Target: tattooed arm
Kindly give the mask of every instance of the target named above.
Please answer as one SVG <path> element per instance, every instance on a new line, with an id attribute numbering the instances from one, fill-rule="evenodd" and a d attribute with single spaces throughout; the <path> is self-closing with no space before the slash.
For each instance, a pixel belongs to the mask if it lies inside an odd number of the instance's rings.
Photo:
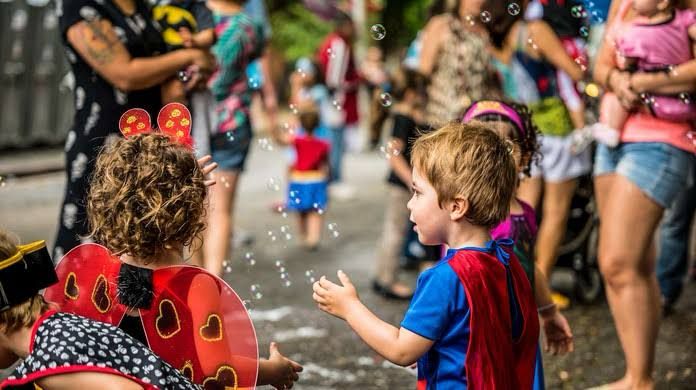
<path id="1" fill-rule="evenodd" d="M 197 65 L 204 71 L 211 71 L 216 61 L 209 52 L 198 49 L 183 49 L 157 56 L 132 58 L 125 47 L 117 37 L 110 22 L 100 18 L 95 18 L 91 20 L 83 20 L 71 26 L 67 31 L 67 40 L 78 53 L 94 70 L 115 87 L 124 91 L 140 90 L 160 84 L 170 78 L 178 71 L 190 65 Z"/>

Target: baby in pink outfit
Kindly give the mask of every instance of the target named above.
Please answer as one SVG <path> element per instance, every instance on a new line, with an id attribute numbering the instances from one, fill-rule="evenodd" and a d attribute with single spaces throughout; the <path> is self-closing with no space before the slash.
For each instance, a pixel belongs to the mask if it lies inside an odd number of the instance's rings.
<path id="1" fill-rule="evenodd" d="M 674 0 L 633 0 L 632 6 L 638 17 L 631 22 L 623 24 L 616 32 L 614 43 L 616 48 L 617 62 L 619 68 L 631 72 L 641 71 L 646 72 L 669 72 L 673 67 L 689 61 L 694 58 L 696 35 L 696 11 L 674 9 Z M 597 141 L 612 147 L 618 145 L 621 131 L 630 113 L 621 104 L 614 93 L 605 93 L 600 109 L 600 122 L 586 128 Z M 696 120 L 696 107 L 690 94 L 686 92 L 674 95 L 641 94 L 643 103 L 656 118 L 679 122 Z"/>

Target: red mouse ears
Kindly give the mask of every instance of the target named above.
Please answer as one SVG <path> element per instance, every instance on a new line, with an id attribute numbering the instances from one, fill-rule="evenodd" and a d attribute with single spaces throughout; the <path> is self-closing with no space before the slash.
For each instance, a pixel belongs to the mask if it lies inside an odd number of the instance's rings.
<path id="1" fill-rule="evenodd" d="M 190 112 L 186 106 L 180 103 L 169 103 L 162 108 L 157 117 L 157 123 L 159 132 L 167 136 L 175 142 L 192 149 L 192 139 L 190 135 L 192 122 Z M 150 116 L 146 110 L 139 108 L 134 108 L 127 111 L 122 115 L 119 121 L 119 128 L 122 134 L 127 138 L 139 134 L 153 132 L 155 131 L 152 127 Z"/>

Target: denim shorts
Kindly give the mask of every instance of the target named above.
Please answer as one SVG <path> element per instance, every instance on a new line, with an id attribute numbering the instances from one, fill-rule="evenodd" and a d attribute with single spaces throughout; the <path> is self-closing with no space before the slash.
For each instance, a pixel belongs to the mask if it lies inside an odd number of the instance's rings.
<path id="1" fill-rule="evenodd" d="M 598 145 L 595 157 L 594 176 L 612 173 L 620 174 L 639 187 L 641 191 L 665 209 L 669 208 L 676 197 L 685 187 L 692 168 L 690 162 L 692 157 L 690 153 L 665 143 L 641 143 L 623 143 L 613 149 L 603 144 Z"/>
<path id="2" fill-rule="evenodd" d="M 220 170 L 235 171 L 243 171 L 250 147 L 252 138 L 251 124 L 247 121 L 245 124 L 227 133 L 222 133 L 211 135 L 210 142 L 211 153 L 213 160 L 218 163 Z"/>

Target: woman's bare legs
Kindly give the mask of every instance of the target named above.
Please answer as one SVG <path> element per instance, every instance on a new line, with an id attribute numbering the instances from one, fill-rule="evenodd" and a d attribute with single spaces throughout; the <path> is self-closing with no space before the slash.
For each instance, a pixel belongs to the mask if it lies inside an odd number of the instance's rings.
<path id="1" fill-rule="evenodd" d="M 613 389 L 653 389 L 653 382 L 651 376 L 654 361 L 655 345 L 659 327 L 659 291 L 655 274 L 654 256 L 652 243 L 653 235 L 664 210 L 657 204 L 642 193 L 640 189 L 623 176 L 613 174 L 601 176 L 595 179 L 595 185 L 600 215 L 599 266 L 606 282 L 607 297 L 626 360 L 626 372 L 625 377 L 609 386 Z"/>
<path id="2" fill-rule="evenodd" d="M 531 206 L 536 210 L 539 206 L 543 188 L 543 182 L 542 178 L 538 177 L 531 178 L 522 179 L 518 188 L 516 192 L 516 196 L 523 201 Z"/>
<path id="3" fill-rule="evenodd" d="M 203 265 L 206 270 L 216 275 L 222 275 L 223 261 L 228 258 L 231 251 L 230 246 L 233 229 L 233 213 L 236 196 L 236 190 L 239 178 L 239 171 L 227 171 L 219 170 L 213 174 L 217 182 L 214 186 L 210 187 L 208 217 L 207 225 L 204 235 L 203 248 L 192 255 L 192 264 Z"/>
<path id="4" fill-rule="evenodd" d="M 572 198 L 577 185 L 577 180 L 574 179 L 556 183 L 548 182 L 544 183 L 544 195 L 542 203 L 543 215 L 539 228 L 535 251 L 536 251 L 536 261 L 541 272 L 545 275 L 548 280 L 555 265 L 557 258 L 559 248 L 565 235 L 567 222 L 570 211 L 570 207 Z"/>

